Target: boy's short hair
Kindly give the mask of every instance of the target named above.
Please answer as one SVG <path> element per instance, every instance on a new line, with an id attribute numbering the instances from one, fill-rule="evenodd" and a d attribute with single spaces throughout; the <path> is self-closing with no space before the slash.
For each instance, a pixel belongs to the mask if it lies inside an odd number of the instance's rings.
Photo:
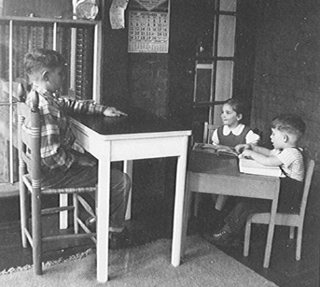
<path id="1" fill-rule="evenodd" d="M 44 68 L 46 68 L 50 70 L 53 70 L 59 67 L 65 66 L 66 65 L 66 61 L 63 57 L 59 52 L 53 50 L 41 49 L 37 49 L 30 53 L 27 53 L 24 58 L 24 64 L 25 70 L 29 76 L 39 71 Z"/>
<path id="2" fill-rule="evenodd" d="M 302 119 L 299 116 L 291 114 L 284 114 L 276 117 L 272 120 L 271 124 L 271 128 L 277 129 L 277 130 L 286 132 L 287 133 L 296 136 L 298 140 L 305 133 L 306 129 L 306 125 Z"/>

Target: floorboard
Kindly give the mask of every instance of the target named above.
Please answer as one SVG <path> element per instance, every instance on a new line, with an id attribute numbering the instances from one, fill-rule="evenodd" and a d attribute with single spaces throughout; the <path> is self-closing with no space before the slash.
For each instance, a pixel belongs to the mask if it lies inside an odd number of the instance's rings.
<path id="1" fill-rule="evenodd" d="M 276 227 L 274 242 L 271 258 L 270 267 L 266 269 L 262 267 L 266 237 L 266 226 L 254 226 L 252 232 L 252 242 L 248 258 L 242 255 L 243 249 L 243 244 L 231 247 L 218 247 L 223 251 L 267 279 L 282 287 L 319 287 L 319 215 L 307 213 L 303 238 L 302 257 L 300 261 L 295 261 L 295 241 L 288 238 L 288 227 Z M 160 200 L 161 196 L 153 200 L 149 198 L 143 197 L 134 199 L 132 219 L 126 224 L 132 233 L 135 245 L 141 245 L 159 238 L 170 238 L 172 233 L 172 199 Z M 31 264 L 31 248 L 22 249 L 19 221 L 19 202 L 17 196 L 1 198 L 0 203 L 0 259 L 0 270 Z M 54 260 L 80 252 L 94 246 L 89 240 L 75 243 L 79 246 L 74 247 L 75 242 L 63 242 L 58 245 L 45 246 L 44 260 Z M 58 231 L 58 216 L 47 218 L 45 225 L 45 232 Z M 207 224 L 202 225 L 199 232 L 199 226 L 190 226 L 188 234 L 201 232 L 211 224 L 209 218 Z M 203 216 L 212 217 L 208 208 L 203 208 Z M 46 198 L 47 205 L 51 204 L 57 199 Z"/>

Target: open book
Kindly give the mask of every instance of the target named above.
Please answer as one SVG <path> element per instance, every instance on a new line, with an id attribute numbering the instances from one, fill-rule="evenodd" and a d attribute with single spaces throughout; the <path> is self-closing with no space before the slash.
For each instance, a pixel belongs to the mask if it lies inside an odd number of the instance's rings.
<path id="1" fill-rule="evenodd" d="M 241 158 L 239 160 L 239 171 L 243 173 L 253 174 L 258 175 L 262 175 L 280 177 L 284 177 L 283 173 L 279 167 L 268 166 L 262 165 L 251 159 Z"/>
<path id="2" fill-rule="evenodd" d="M 224 155 L 235 156 L 237 157 L 239 155 L 235 149 L 230 147 L 223 147 L 217 146 L 210 144 L 199 143 L 195 143 L 193 147 L 193 150 L 202 152 L 206 152 L 213 153 L 219 155 Z"/>

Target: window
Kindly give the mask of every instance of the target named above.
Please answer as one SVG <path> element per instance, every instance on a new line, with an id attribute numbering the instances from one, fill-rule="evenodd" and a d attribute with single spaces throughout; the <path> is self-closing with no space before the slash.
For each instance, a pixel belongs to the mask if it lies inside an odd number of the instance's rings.
<path id="1" fill-rule="evenodd" d="M 25 54 L 35 48 L 40 48 L 53 49 L 58 51 L 66 58 L 69 68 L 69 72 L 65 84 L 60 94 L 79 99 L 94 100 L 100 103 L 100 72 L 101 50 L 100 46 L 101 40 L 101 23 L 98 21 L 74 20 L 70 19 L 52 19 L 29 17 L 12 17 L 0 16 L 0 33 L 2 36 L 0 42 L 0 123 L 1 135 L 9 142 L 8 149 L 8 165 L 10 182 L 14 182 L 14 149 L 16 133 L 15 128 L 16 123 L 15 110 L 16 95 L 18 84 L 22 83 L 26 86 L 28 82 L 27 76 L 24 71 L 23 64 L 23 58 Z"/>
<path id="2" fill-rule="evenodd" d="M 206 10 L 209 11 L 204 17 L 206 21 L 202 21 L 198 38 L 195 66 L 194 97 L 193 100 L 196 113 L 196 121 L 202 122 L 207 121 L 211 124 L 222 125 L 220 116 L 221 112 L 221 106 L 222 102 L 232 97 L 233 85 L 233 80 L 235 44 L 236 18 L 236 0 L 215 0 L 207 4 Z"/>

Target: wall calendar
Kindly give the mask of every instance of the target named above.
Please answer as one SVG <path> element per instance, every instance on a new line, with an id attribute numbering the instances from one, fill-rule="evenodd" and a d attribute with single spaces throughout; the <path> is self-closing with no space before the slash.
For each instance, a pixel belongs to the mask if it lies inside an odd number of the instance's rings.
<path id="1" fill-rule="evenodd" d="M 128 52 L 133 53 L 168 53 L 169 43 L 169 13 L 166 11 L 160 11 L 155 9 L 152 11 L 141 11 L 133 10 L 129 11 L 128 32 Z M 166 4 L 166 8 L 168 8 L 168 1 L 158 0 L 157 5 L 162 4 Z M 140 0 L 139 4 L 144 4 L 145 9 L 147 4 Z"/>

